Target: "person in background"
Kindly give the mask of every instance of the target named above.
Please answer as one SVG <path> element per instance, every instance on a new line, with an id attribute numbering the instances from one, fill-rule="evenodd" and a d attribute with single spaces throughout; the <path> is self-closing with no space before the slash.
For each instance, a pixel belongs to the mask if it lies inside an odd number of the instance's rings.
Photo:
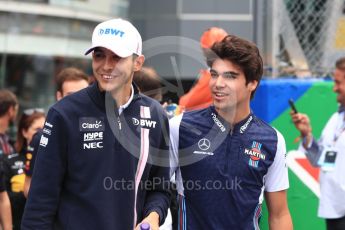
<path id="1" fill-rule="evenodd" d="M 14 149 L 9 140 L 9 138 L 7 134 L 6 134 L 9 128 L 10 124 L 14 123 L 16 119 L 19 106 L 17 98 L 12 92 L 6 89 L 1 89 L 0 92 L 0 158 L 4 153 L 4 155 L 8 155 L 14 152 Z"/>
<path id="2" fill-rule="evenodd" d="M 64 97 L 72 94 L 89 86 L 89 78 L 87 74 L 81 70 L 77 68 L 73 67 L 68 67 L 61 70 L 56 77 L 56 100 L 58 101 Z M 26 156 L 25 167 L 25 172 L 26 178 L 25 176 L 24 193 L 25 197 L 27 197 L 31 182 L 34 167 L 39 144 L 42 134 L 43 130 L 41 130 L 35 134 L 32 139 L 27 150 Z"/>
<path id="3" fill-rule="evenodd" d="M 30 109 L 24 110 L 22 115 L 19 121 L 17 131 L 17 138 L 15 144 L 15 153 L 10 154 L 5 157 L 3 163 L 4 169 L 4 173 L 6 189 L 8 193 L 10 199 L 12 212 L 12 221 L 14 230 L 20 230 L 21 222 L 22 217 L 25 205 L 26 199 L 23 192 L 24 190 L 24 186 L 25 176 L 24 172 L 25 162 L 25 155 L 27 152 L 28 146 L 33 136 L 37 131 L 43 127 L 45 119 L 45 115 L 44 110 L 39 108 L 38 109 Z"/>
<path id="4" fill-rule="evenodd" d="M 200 72 L 199 77 L 195 85 L 191 88 L 189 92 L 179 98 L 179 106 L 181 110 L 187 110 L 185 111 L 200 109 L 205 108 L 212 104 L 212 99 L 210 91 L 208 84 L 209 84 L 210 76 L 209 71 L 203 68 Z M 211 48 L 214 43 L 222 40 L 227 34 L 227 32 L 221 28 L 217 27 L 211 27 L 205 31 L 202 35 L 200 39 L 200 44 L 203 51 L 205 57 L 206 57 L 207 51 Z"/>
<path id="5" fill-rule="evenodd" d="M 12 222 L 11 207 L 8 195 L 6 191 L 6 187 L 5 187 L 3 167 L 4 161 L 5 156 L 14 153 L 14 148 L 9 141 L 9 136 L 5 133 L 8 131 L 10 124 L 14 122 L 16 118 L 19 107 L 17 97 L 10 91 L 6 89 L 1 89 L 0 92 L 0 222 L 5 230 L 12 229 Z"/>
<path id="6" fill-rule="evenodd" d="M 321 134 L 319 141 L 316 141 L 312 133 L 312 127 L 308 115 L 301 113 L 291 113 L 292 120 L 296 128 L 300 133 L 303 141 L 301 142 L 300 149 L 306 154 L 307 158 L 313 166 L 321 168 L 320 175 L 320 196 L 318 212 L 318 217 L 326 219 L 327 230 L 341 230 L 345 229 L 345 166 L 345 80 L 345 56 L 337 60 L 335 64 L 333 91 L 337 94 L 337 101 L 339 104 L 339 110 L 332 115 L 328 121 Z"/>
<path id="7" fill-rule="evenodd" d="M 82 89 L 86 88 L 89 84 L 89 77 L 86 73 L 79 69 L 74 67 L 69 67 L 62 69 L 59 73 L 56 78 L 56 97 L 57 101 L 58 101 L 64 97 L 74 93 Z"/>
<path id="8" fill-rule="evenodd" d="M 139 90 L 141 93 L 158 101 L 158 102 L 162 102 L 162 88 L 161 84 L 160 79 L 156 71 L 151 67 L 147 67 L 143 66 L 141 70 L 134 73 L 133 78 L 133 82 L 138 86 Z"/>
<path id="9" fill-rule="evenodd" d="M 8 194 L 6 191 L 5 183 L 4 180 L 4 176 L 2 170 L 0 170 L 0 230 L 2 226 L 2 229 L 5 230 L 12 230 L 12 226 L 11 207 L 10 201 L 8 195 Z"/>

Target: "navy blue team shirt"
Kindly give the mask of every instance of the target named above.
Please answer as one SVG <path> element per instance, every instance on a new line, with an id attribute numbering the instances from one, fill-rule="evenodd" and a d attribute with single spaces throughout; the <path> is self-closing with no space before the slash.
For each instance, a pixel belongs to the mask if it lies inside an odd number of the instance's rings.
<path id="1" fill-rule="evenodd" d="M 209 108 L 185 113 L 170 120 L 170 129 L 172 148 L 172 153 L 175 159 L 174 166 L 180 165 L 175 175 L 179 197 L 179 229 L 259 229 L 259 220 L 261 216 L 261 207 L 264 191 L 271 192 L 284 190 L 288 188 L 287 168 L 285 162 L 285 143 L 281 134 L 276 130 L 251 113 L 232 128 L 218 114 L 214 107 L 210 106 Z"/>
<path id="2" fill-rule="evenodd" d="M 169 167 L 160 167 L 165 164 L 157 161 L 168 159 L 169 131 L 168 121 L 159 103 L 139 93 L 135 85 L 133 99 L 119 116 L 112 100 L 107 108 L 106 94 L 99 91 L 97 83 L 96 83 L 59 101 L 49 110 L 41 138 L 32 179 L 31 185 L 22 223 L 22 229 L 102 229 L 106 230 L 123 229 L 131 229 L 152 211 L 156 211 L 160 217 L 160 223 L 164 221 L 169 203 L 169 194 L 167 188 L 163 186 L 163 182 L 169 180 Z M 141 153 L 144 149 L 148 150 L 147 164 L 143 164 Z M 135 184 L 136 178 L 141 183 L 136 193 Z M 141 179 L 136 176 L 139 170 L 143 171 Z M 155 181 L 154 185 L 146 182 Z M 143 110 L 147 112 L 143 118 Z M 142 139 L 144 132 L 146 138 Z M 110 116 L 114 113 L 115 117 Z"/>

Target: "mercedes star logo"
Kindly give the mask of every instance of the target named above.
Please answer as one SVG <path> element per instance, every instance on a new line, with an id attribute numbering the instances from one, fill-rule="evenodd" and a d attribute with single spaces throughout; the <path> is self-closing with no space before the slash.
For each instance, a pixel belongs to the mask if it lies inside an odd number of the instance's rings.
<path id="1" fill-rule="evenodd" d="M 201 150 L 205 151 L 209 149 L 210 147 L 210 141 L 208 139 L 204 138 L 203 138 L 199 140 L 198 145 Z"/>

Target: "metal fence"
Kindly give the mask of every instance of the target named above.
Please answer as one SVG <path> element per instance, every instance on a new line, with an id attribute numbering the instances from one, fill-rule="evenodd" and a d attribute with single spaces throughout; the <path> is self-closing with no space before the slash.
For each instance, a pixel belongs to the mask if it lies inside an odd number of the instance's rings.
<path id="1" fill-rule="evenodd" d="M 281 75 L 292 74 L 300 77 L 307 76 L 318 76 L 320 77 L 328 75 L 332 72 L 336 59 L 345 55 L 345 0 L 277 0 L 277 13 L 278 23 L 275 24 L 277 27 L 279 43 L 276 54 L 276 63 L 277 75 Z"/>

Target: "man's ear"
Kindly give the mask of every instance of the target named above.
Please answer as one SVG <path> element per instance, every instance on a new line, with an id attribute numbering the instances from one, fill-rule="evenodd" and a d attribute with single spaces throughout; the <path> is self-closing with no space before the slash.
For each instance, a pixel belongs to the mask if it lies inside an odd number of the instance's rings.
<path id="1" fill-rule="evenodd" d="M 58 102 L 61 98 L 62 100 L 63 94 L 62 96 L 62 92 L 58 91 L 56 93 L 56 99 Z"/>
<path id="2" fill-rule="evenodd" d="M 252 80 L 254 81 L 250 81 L 248 84 L 248 87 L 250 91 L 254 91 L 257 87 L 258 85 L 258 81 L 256 80 Z"/>
<path id="3" fill-rule="evenodd" d="M 16 105 L 14 106 L 10 106 L 8 109 L 7 113 L 10 118 L 14 120 L 16 118 L 17 112 L 18 109 Z"/>
<path id="4" fill-rule="evenodd" d="M 139 71 L 143 65 L 145 60 L 145 59 L 144 55 L 140 55 L 134 59 L 134 71 Z"/>

